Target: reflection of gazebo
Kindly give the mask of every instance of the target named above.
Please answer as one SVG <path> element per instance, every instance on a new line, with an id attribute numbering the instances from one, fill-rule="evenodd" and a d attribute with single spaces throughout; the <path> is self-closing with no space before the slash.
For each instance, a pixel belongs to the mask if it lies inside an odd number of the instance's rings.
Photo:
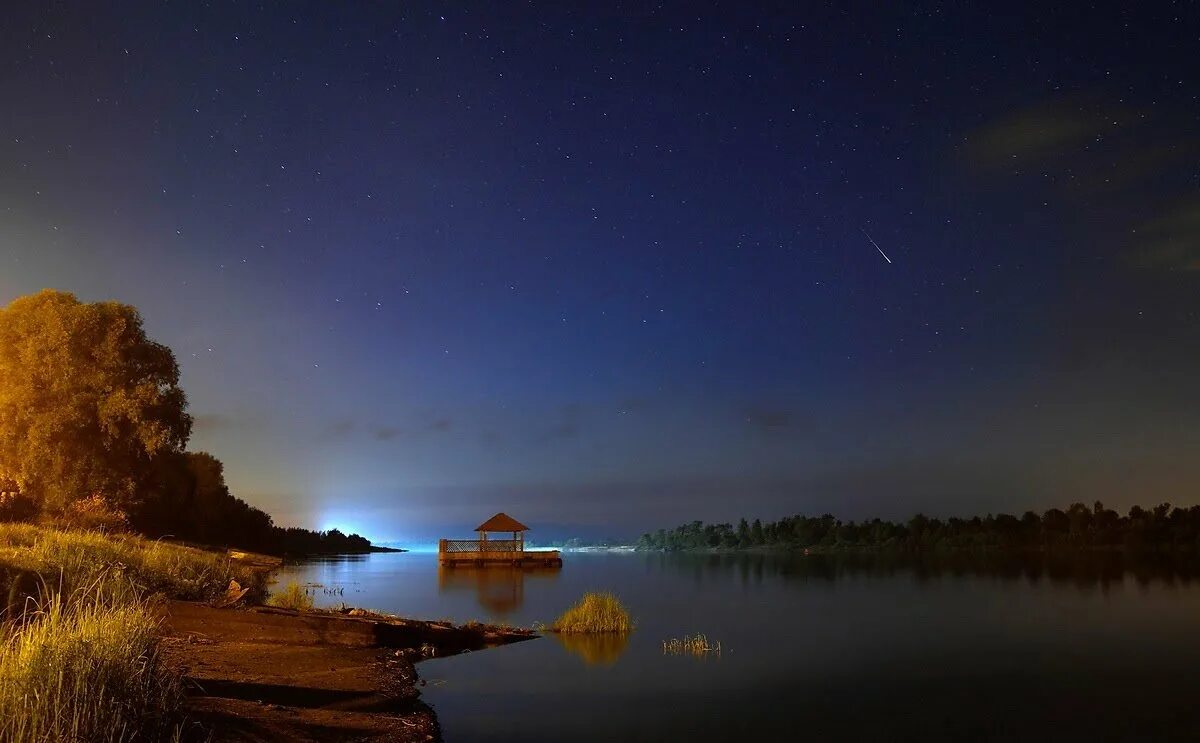
<path id="1" fill-rule="evenodd" d="M 560 567 L 562 562 L 558 551 L 525 551 L 524 534 L 528 527 L 501 511 L 477 527 L 478 540 L 453 540 L 443 539 L 439 541 L 439 563 L 448 566 L 471 564 L 482 566 L 490 564 L 503 564 L 519 566 L 545 566 Z M 489 534 L 511 534 L 511 539 L 490 539 Z"/>
<path id="2" fill-rule="evenodd" d="M 556 569 L 525 566 L 493 565 L 477 569 L 470 565 L 461 564 L 457 566 L 440 565 L 438 569 L 438 584 L 440 593 L 469 593 L 474 595 L 479 606 L 484 609 L 490 618 L 504 617 L 519 609 L 524 604 L 524 591 L 526 580 L 541 581 L 554 581 L 560 571 Z"/>

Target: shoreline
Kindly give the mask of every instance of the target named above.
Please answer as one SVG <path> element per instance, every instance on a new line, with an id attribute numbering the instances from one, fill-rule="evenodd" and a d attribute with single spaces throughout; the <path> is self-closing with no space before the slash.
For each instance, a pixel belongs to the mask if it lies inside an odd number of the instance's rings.
<path id="1" fill-rule="evenodd" d="M 191 718 L 220 736 L 213 740 L 243 742 L 276 739 L 317 743 L 350 739 L 368 741 L 440 741 L 441 735 L 435 712 L 420 700 L 421 681 L 415 665 L 422 660 L 496 647 L 540 637 L 535 631 L 473 623 L 465 625 L 394 617 L 358 609 L 298 611 L 265 606 L 218 608 L 199 602 L 170 601 L 164 610 L 162 648 L 169 665 L 183 677 L 187 695 L 186 711 Z"/>

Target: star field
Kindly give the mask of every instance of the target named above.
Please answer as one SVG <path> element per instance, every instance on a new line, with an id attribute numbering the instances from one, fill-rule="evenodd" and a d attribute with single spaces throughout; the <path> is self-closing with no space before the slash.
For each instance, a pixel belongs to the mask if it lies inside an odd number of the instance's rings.
<path id="1" fill-rule="evenodd" d="M 197 424 L 192 446 L 222 458 L 234 492 L 288 523 L 356 529 L 375 538 L 426 538 L 501 508 L 549 531 L 630 533 L 682 519 L 829 511 L 848 518 L 1018 510 L 1100 499 L 1111 505 L 1192 498 L 1200 481 L 1200 416 L 1193 385 L 1200 368 L 1200 109 L 1195 8 L 1182 4 L 1072 8 L 748 4 L 415 3 L 393 6 L 132 3 L 117 10 L 21 5 L 0 32 L 0 302 L 48 286 L 138 305 L 153 336 L 176 350 Z"/>

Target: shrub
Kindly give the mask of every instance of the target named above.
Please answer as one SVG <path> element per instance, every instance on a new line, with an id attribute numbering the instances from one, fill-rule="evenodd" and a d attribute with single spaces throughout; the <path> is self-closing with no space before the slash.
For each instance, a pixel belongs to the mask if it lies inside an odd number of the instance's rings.
<path id="1" fill-rule="evenodd" d="M 551 627 L 551 631 L 563 633 L 587 633 L 628 632 L 633 629 L 633 623 L 628 612 L 612 593 L 589 593 L 584 595 L 580 601 L 561 615 Z"/>
<path id="2" fill-rule="evenodd" d="M 95 530 L 109 532 L 128 532 L 129 525 L 128 518 L 124 512 L 114 506 L 102 496 L 94 494 L 71 504 L 61 516 L 63 524 L 67 528 L 83 530 Z"/>
<path id="3" fill-rule="evenodd" d="M 312 596 L 299 584 L 293 581 L 280 593 L 272 593 L 269 597 L 267 603 L 272 606 L 300 611 L 312 610 L 314 604 Z"/>

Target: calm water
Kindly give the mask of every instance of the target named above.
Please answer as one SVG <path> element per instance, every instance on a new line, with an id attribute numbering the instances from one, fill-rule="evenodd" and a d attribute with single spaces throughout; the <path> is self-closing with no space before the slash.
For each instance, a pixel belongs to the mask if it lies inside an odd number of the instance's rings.
<path id="1" fill-rule="evenodd" d="M 437 712 L 449 743 L 483 741 L 971 740 L 1119 740 L 1200 739 L 1200 573 L 1175 567 L 1125 565 L 1113 557 L 1030 563 L 895 564 L 878 560 L 749 555 L 567 554 L 561 571 L 439 570 L 435 554 L 405 553 L 338 559 L 290 567 L 281 577 L 343 588 L 344 596 L 316 595 L 324 604 L 349 603 L 421 618 L 484 619 L 523 624 L 549 621 L 587 590 L 612 590 L 628 605 L 639 627 L 626 641 L 561 642 L 554 637 L 423 663 L 418 670 L 428 682 L 422 696 Z M 722 643 L 723 653 L 702 658 L 663 656 L 661 641 L 696 631 Z"/>

